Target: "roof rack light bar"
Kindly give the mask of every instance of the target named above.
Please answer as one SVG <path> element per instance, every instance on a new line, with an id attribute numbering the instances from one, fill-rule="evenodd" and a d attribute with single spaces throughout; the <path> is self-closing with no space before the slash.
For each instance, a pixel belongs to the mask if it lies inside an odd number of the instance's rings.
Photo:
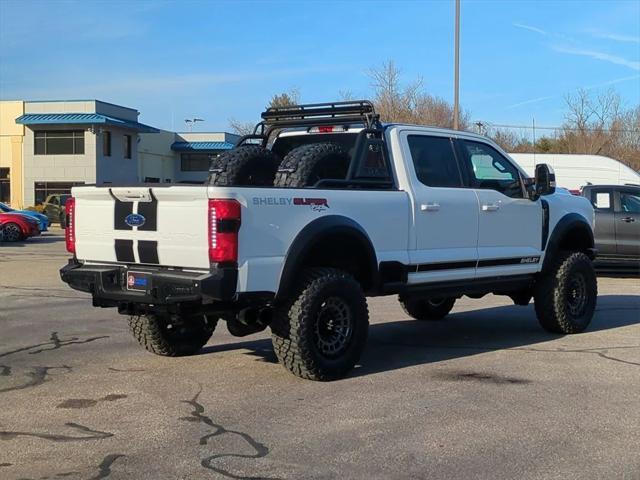
<path id="1" fill-rule="evenodd" d="M 261 116 L 266 125 L 290 126 L 305 124 L 308 122 L 315 123 L 319 121 L 343 121 L 347 123 L 351 123 L 360 122 L 367 123 L 378 120 L 373 104 L 367 100 L 359 100 L 357 101 L 352 101 L 325 103 L 309 104 L 281 107 L 269 107 Z"/>

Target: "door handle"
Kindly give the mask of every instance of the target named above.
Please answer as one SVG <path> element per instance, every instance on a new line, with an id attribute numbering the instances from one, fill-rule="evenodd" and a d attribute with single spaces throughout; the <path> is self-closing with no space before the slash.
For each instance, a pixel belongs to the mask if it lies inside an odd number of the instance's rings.
<path id="1" fill-rule="evenodd" d="M 482 207 L 482 211 L 495 211 L 499 210 L 500 206 L 497 204 L 483 204 Z"/>
<path id="2" fill-rule="evenodd" d="M 636 221 L 635 220 L 633 217 L 625 217 L 621 219 L 621 220 L 627 223 L 631 223 Z"/>
<path id="3" fill-rule="evenodd" d="M 434 202 L 432 203 L 421 204 L 421 211 L 437 211 L 440 209 L 440 205 L 438 203 Z"/>

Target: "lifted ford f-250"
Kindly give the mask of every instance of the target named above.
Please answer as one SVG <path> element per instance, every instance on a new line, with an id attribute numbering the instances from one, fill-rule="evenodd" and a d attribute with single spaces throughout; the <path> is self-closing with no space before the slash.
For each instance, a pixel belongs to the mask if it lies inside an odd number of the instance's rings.
<path id="1" fill-rule="evenodd" d="M 554 173 L 545 165 L 539 165 L 532 180 L 494 142 L 475 134 L 414 125 L 381 124 L 370 102 L 358 101 L 267 109 L 253 134 L 242 138 L 236 148 L 214 159 L 207 185 L 75 186 L 67 205 L 66 245 L 73 258 L 61 271 L 62 279 L 75 289 L 91 293 L 94 307 L 115 307 L 129 318 L 130 328 L 137 341 L 149 351 L 169 356 L 194 354 L 209 340 L 219 320 L 225 320 L 230 333 L 241 336 L 271 328 L 274 349 L 281 363 L 294 374 L 308 379 L 327 380 L 342 377 L 357 363 L 365 345 L 368 326 L 367 296 L 397 295 L 406 313 L 419 320 L 442 319 L 462 295 L 478 298 L 489 293 L 509 296 L 517 305 L 527 305 L 534 297 L 536 314 L 543 328 L 565 334 L 581 332 L 588 326 L 596 306 L 597 286 L 591 260 L 594 256 L 593 208 L 585 198 L 555 193 Z"/>

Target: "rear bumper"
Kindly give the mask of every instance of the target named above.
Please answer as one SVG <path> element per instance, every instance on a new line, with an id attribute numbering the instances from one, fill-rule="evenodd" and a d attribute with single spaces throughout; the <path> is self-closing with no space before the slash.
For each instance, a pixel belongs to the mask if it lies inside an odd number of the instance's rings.
<path id="1" fill-rule="evenodd" d="M 213 272 L 204 274 L 168 270 L 137 268 L 130 270 L 148 274 L 149 283 L 145 291 L 127 290 L 127 274 L 128 268 L 109 265 L 84 265 L 72 260 L 60 270 L 61 279 L 73 289 L 93 294 L 94 302 L 110 304 L 128 303 L 152 305 L 174 304 L 188 302 L 210 303 L 233 300 L 236 294 L 237 276 L 237 268 L 217 268 Z"/>

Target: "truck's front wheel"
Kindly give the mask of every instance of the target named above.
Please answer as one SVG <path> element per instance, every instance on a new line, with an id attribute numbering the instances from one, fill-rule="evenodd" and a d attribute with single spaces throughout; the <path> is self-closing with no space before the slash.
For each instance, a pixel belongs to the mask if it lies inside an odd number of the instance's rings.
<path id="1" fill-rule="evenodd" d="M 281 364 L 296 376 L 313 380 L 326 381 L 344 377 L 357 363 L 365 346 L 368 330 L 368 310 L 366 300 L 359 283 L 348 274 L 340 270 L 329 268 L 313 268 L 304 273 L 297 295 L 276 311 L 276 316 L 272 325 L 272 339 L 275 352 Z"/>
<path id="2" fill-rule="evenodd" d="M 589 325 L 596 307 L 597 297 L 597 280 L 591 260 L 584 254 L 579 252 L 563 252 L 551 268 L 540 277 L 535 286 L 535 310 L 541 326 L 548 331 L 556 333 L 569 334 L 582 332 Z"/>
<path id="3" fill-rule="evenodd" d="M 194 315 L 186 318 L 166 315 L 149 314 L 129 316 L 129 328 L 137 342 L 147 350 L 158 355 L 171 357 L 192 355 L 198 351 L 207 343 L 214 331 L 217 321 L 212 321 L 204 315 Z"/>

